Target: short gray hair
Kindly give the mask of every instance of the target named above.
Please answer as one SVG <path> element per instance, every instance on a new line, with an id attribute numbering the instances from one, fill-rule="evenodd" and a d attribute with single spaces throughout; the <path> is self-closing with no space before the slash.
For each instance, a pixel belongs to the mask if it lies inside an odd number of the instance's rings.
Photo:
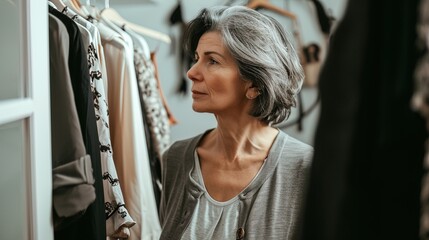
<path id="1" fill-rule="evenodd" d="M 258 88 L 261 94 L 256 99 L 249 114 L 269 124 L 277 124 L 288 118 L 292 107 L 296 107 L 296 97 L 301 88 L 304 76 L 302 67 L 296 52 L 288 37 L 289 35 L 278 21 L 271 17 L 260 13 L 252 9 L 242 6 L 225 7 L 217 6 L 203 9 L 189 24 L 184 36 L 185 50 L 190 56 L 194 56 L 199 40 L 204 33 L 215 31 L 220 32 L 225 45 L 237 62 L 240 74 L 243 79 L 250 81 Z"/>

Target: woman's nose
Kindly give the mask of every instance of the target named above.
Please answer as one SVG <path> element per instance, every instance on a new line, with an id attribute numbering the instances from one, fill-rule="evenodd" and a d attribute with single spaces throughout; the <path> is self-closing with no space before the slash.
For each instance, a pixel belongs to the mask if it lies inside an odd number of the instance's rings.
<path id="1" fill-rule="evenodd" d="M 187 73 L 188 78 L 192 81 L 197 81 L 201 79 L 201 74 L 199 70 L 198 69 L 198 62 L 197 62 L 193 64 L 190 68 Z"/>

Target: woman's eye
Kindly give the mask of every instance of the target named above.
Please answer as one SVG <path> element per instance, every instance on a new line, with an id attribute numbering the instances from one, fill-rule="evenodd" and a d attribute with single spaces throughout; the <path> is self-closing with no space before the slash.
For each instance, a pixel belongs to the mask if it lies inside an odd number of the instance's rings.
<path id="1" fill-rule="evenodd" d="M 209 59 L 209 64 L 217 64 L 218 62 L 212 58 Z"/>

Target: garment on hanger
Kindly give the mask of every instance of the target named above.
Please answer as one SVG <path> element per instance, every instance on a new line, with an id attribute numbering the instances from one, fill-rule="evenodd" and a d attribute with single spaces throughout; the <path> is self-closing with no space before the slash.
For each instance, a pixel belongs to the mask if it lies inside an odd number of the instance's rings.
<path id="1" fill-rule="evenodd" d="M 54 229 L 60 229 L 67 226 L 70 223 L 80 218 L 88 207 L 95 199 L 94 178 L 92 174 L 91 158 L 86 152 L 76 109 L 74 99 L 68 67 L 69 43 L 69 37 L 66 29 L 63 23 L 52 15 L 49 15 L 50 77 L 51 117 L 52 161 L 54 225 Z"/>
<path id="2" fill-rule="evenodd" d="M 81 34 L 77 26 L 72 20 L 55 9 L 50 6 L 49 12 L 57 18 L 62 21 L 68 31 L 70 48 L 69 53 L 68 65 L 72 87 L 82 135 L 86 151 L 91 157 L 91 162 L 95 181 L 94 185 L 96 192 L 96 200 L 89 206 L 84 215 L 79 221 L 74 222 L 65 228 L 55 232 L 55 238 L 60 239 L 94 239 L 105 240 L 106 236 L 105 231 L 106 227 L 104 217 L 104 195 L 102 183 L 100 154 L 98 144 L 98 135 L 95 117 L 94 107 L 90 90 L 90 82 L 88 74 L 89 73 L 86 57 L 86 53 L 83 47 Z"/>
<path id="3" fill-rule="evenodd" d="M 94 104 L 94 109 L 96 114 L 97 124 L 97 129 L 99 134 L 101 163 L 102 165 L 103 184 L 105 204 L 106 234 L 114 238 L 118 235 L 123 235 L 120 232 L 123 227 L 131 228 L 135 223 L 126 208 L 116 169 L 113 158 L 110 136 L 108 113 L 109 111 L 104 86 L 104 78 L 107 76 L 103 74 L 101 57 L 104 57 L 104 53 L 99 32 L 95 25 L 77 15 L 73 16 L 64 11 L 64 13 L 73 19 L 77 23 L 82 25 L 86 29 L 81 29 L 81 33 L 88 29 L 88 34 L 82 34 L 84 36 L 84 47 L 87 53 L 87 59 L 89 70 L 89 74 Z"/>
<path id="4" fill-rule="evenodd" d="M 154 71 L 155 77 L 158 83 L 159 91 L 164 107 L 166 110 L 170 125 L 174 125 L 178 123 L 178 121 L 175 117 L 167 102 L 166 98 L 162 90 L 160 76 L 159 78 L 158 69 L 158 65 L 156 56 L 156 52 L 151 52 L 150 54 L 150 58 L 154 66 Z"/>
<path id="5" fill-rule="evenodd" d="M 102 17 L 101 22 L 94 22 L 100 31 L 105 55 L 108 83 L 108 96 L 110 129 L 114 160 L 118 175 L 122 188 L 126 205 L 129 212 L 137 224 L 130 229 L 131 234 L 129 239 L 158 239 L 161 231 L 152 184 L 144 126 L 139 98 L 138 89 L 133 57 L 132 42 L 128 42 L 130 37 L 126 39 L 106 25 L 107 22 Z"/>
<path id="6" fill-rule="evenodd" d="M 186 95 L 188 91 L 188 82 L 187 78 L 186 73 L 191 66 L 193 59 L 185 53 L 183 48 L 179 46 L 179 65 L 178 63 L 179 69 L 179 80 L 176 92 L 181 95 Z M 180 35 L 175 45 L 182 46 L 183 44 L 183 35 L 185 31 L 187 24 L 184 22 L 182 14 L 182 4 L 180 0 L 179 0 L 176 6 L 171 13 L 169 20 L 170 26 L 179 25 L 180 29 Z M 173 48 L 172 51 L 174 52 L 177 50 Z"/>
<path id="7" fill-rule="evenodd" d="M 144 50 L 140 43 L 146 42 L 143 38 L 125 26 L 124 30 L 132 37 L 134 44 L 134 60 L 139 88 L 142 92 L 143 99 L 147 106 L 145 110 L 150 122 L 148 124 L 150 128 L 152 137 L 151 141 L 154 143 L 158 157 L 161 157 L 162 152 L 167 148 L 170 143 L 170 129 L 168 116 L 161 98 L 159 89 L 161 88 L 156 78 L 155 66 L 154 65 L 151 58 L 152 53 L 149 53 L 148 59 L 144 54 Z"/>
<path id="8" fill-rule="evenodd" d="M 331 29 L 334 19 L 333 17 L 328 15 L 322 3 L 318 0 L 311 0 L 311 2 L 313 2 L 315 6 L 318 20 L 319 24 L 321 30 L 324 34 L 329 35 L 331 31 Z"/>
<path id="9" fill-rule="evenodd" d="M 155 78 L 154 66 L 150 59 L 145 57 L 142 44 L 144 39 L 125 26 L 124 25 L 124 30 L 132 37 L 134 49 L 134 63 L 138 85 L 142 109 L 143 116 L 149 139 L 147 141 L 148 145 L 149 159 L 151 168 L 153 188 L 158 209 L 160 200 L 161 190 L 161 154 L 170 145 L 170 131 L 169 120 L 161 98 L 159 94 L 159 87 Z"/>
<path id="10" fill-rule="evenodd" d="M 107 234 L 111 233 L 111 224 L 116 232 L 106 239 L 128 238 L 133 239 L 158 239 L 161 231 L 158 218 L 156 199 L 152 185 L 157 185 L 160 181 L 152 181 L 151 166 L 148 151 L 145 147 L 146 143 L 144 128 L 143 113 L 136 111 L 141 107 L 138 100 L 139 96 L 133 58 L 133 41 L 122 29 L 96 14 L 89 18 L 90 23 L 77 14 L 71 14 L 70 8 L 60 8 L 63 12 L 69 15 L 67 29 L 74 28 L 70 39 L 79 42 L 79 50 L 71 49 L 75 58 L 67 61 L 74 95 L 74 101 L 79 122 L 82 126 L 81 133 L 85 149 L 91 156 L 99 154 L 97 162 L 90 162 L 95 172 L 95 189 L 102 192 L 96 192 L 95 202 L 89 206 L 83 216 L 60 231 L 55 231 L 55 238 L 62 239 L 105 239 Z M 115 186 L 120 190 L 117 179 L 106 164 L 106 153 L 108 157 L 107 161 L 113 162 L 123 189 L 123 198 L 126 204 L 130 206 L 129 214 L 121 209 L 120 196 L 115 195 L 111 201 L 108 197 Z M 136 223 L 131 229 L 122 227 L 127 226 L 127 221 L 134 225 L 130 217 L 134 214 Z M 102 209 L 98 205 L 103 196 L 103 188 L 100 182 L 104 184 L 106 200 L 102 200 Z M 145 58 L 150 64 L 150 51 L 146 45 Z M 97 221 L 107 218 L 106 226 L 102 227 Z M 79 77 L 87 84 L 76 85 L 79 81 Z M 104 137 L 109 135 L 110 129 L 110 149 L 109 142 Z M 148 139 L 153 143 L 150 137 L 150 130 L 148 127 Z M 111 218 L 120 219 L 112 223 Z M 78 91 L 87 87 L 87 91 Z M 80 37 L 73 37 L 80 32 Z M 83 5 L 76 10 L 84 9 Z M 108 184 L 113 188 L 105 188 Z M 90 183 L 92 179 L 86 179 Z M 101 228 L 104 232 L 98 232 Z"/>
<path id="11" fill-rule="evenodd" d="M 349 0 L 344 16 L 330 39 L 329 51 L 320 76 L 319 86 L 322 105 L 314 143 L 315 150 L 304 216 L 303 239 L 333 240 L 390 239 L 419 239 L 420 201 L 420 189 L 422 177 L 423 143 L 426 137 L 423 119 L 410 109 L 410 101 L 413 88 L 413 73 L 416 60 L 415 50 L 417 1 L 393 1 Z"/>
<path id="12" fill-rule="evenodd" d="M 146 37 L 149 37 L 163 42 L 168 44 L 172 42 L 168 35 L 165 34 L 155 30 L 147 28 L 142 26 L 128 21 L 123 18 L 115 9 L 111 8 L 105 8 L 100 12 L 101 16 L 120 26 L 125 25 L 126 25 L 131 29 L 136 32 Z"/>

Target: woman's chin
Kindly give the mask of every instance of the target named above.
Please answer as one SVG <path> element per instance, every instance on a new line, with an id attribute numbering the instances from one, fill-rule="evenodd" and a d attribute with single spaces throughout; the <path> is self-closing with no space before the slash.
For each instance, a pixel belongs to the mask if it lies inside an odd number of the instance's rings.
<path id="1" fill-rule="evenodd" d="M 202 113 L 211 112 L 209 111 L 208 110 L 208 109 L 202 106 L 197 105 L 199 104 L 194 104 L 193 103 L 192 108 L 195 112 Z"/>

